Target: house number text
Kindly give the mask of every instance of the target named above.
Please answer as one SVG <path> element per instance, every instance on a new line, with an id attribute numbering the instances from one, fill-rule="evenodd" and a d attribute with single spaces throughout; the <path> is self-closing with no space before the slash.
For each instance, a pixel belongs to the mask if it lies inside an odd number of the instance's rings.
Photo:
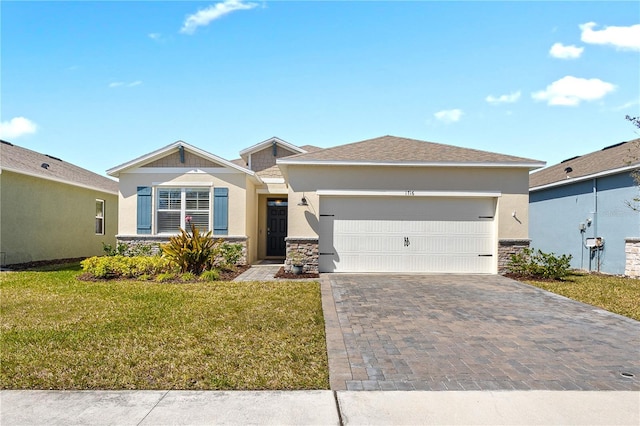
<path id="1" fill-rule="evenodd" d="M 415 196 L 415 191 L 413 190 L 406 190 L 405 193 L 406 196 Z"/>

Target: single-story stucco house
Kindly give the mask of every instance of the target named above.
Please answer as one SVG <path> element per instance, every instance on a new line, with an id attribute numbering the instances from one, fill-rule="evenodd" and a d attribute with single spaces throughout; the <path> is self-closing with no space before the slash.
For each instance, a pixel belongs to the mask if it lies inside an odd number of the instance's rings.
<path id="1" fill-rule="evenodd" d="M 274 137 L 240 151 L 240 159 L 229 161 L 181 140 L 108 170 L 108 174 L 119 179 L 119 223 L 118 240 L 132 244 L 164 241 L 186 225 L 187 215 L 201 228 L 244 247 L 244 261 L 250 263 L 269 258 L 286 258 L 286 267 L 291 267 L 291 253 L 300 252 L 306 257 L 305 270 L 311 272 L 392 272 L 495 273 L 502 269 L 509 253 L 528 245 L 528 191 L 529 171 L 544 166 L 542 161 L 392 136 L 377 138 L 325 149 L 309 146 L 297 146 Z"/>
<path id="2" fill-rule="evenodd" d="M 54 156 L 39 153 L 13 144 L 7 141 L 0 142 L 0 260 L 3 266 L 40 261 L 87 257 L 103 254 L 103 243 L 113 245 L 118 227 L 118 182 L 64 161 Z"/>
<path id="3" fill-rule="evenodd" d="M 530 234 L 532 247 L 548 252 L 572 255 L 572 268 L 615 274 L 624 274 L 640 278 L 640 213 L 629 206 L 639 195 L 638 186 L 630 174 L 640 167 L 640 139 L 615 144 L 594 152 L 571 158 L 549 167 L 530 174 Z"/>

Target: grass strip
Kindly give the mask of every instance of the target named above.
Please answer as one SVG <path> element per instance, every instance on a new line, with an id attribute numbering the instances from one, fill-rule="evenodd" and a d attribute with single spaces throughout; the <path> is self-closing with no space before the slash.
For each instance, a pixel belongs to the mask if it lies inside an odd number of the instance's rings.
<path id="1" fill-rule="evenodd" d="M 319 283 L 314 282 L 221 282 L 182 284 L 165 284 L 132 281 L 86 282 L 76 280 L 77 271 L 62 270 L 46 272 L 11 272 L 2 274 L 0 284 L 1 338 L 0 388 L 6 389 L 328 389 L 328 370 Z"/>
<path id="2" fill-rule="evenodd" d="M 528 280 L 524 282 L 554 293 L 585 303 L 640 321 L 640 280 L 631 278 L 598 274 L 572 273 L 563 281 L 540 281 Z"/>

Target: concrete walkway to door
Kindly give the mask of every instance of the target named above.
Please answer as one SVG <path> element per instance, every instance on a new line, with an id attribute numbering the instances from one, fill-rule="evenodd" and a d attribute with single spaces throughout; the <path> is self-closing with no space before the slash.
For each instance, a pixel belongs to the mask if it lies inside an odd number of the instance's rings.
<path id="1" fill-rule="evenodd" d="M 640 322 L 633 320 L 526 285 L 501 276 L 487 275 L 410 275 L 402 276 L 380 275 L 323 274 L 322 279 L 323 304 L 326 324 L 331 386 L 335 390 L 640 390 Z"/>

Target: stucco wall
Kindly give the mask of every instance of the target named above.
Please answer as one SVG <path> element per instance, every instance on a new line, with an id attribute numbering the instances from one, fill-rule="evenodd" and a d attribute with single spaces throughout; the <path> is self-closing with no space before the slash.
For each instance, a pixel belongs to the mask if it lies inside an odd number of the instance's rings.
<path id="1" fill-rule="evenodd" d="M 625 270 L 625 238 L 640 236 L 640 215 L 625 205 L 625 201 L 631 200 L 638 193 L 631 177 L 625 173 L 532 192 L 530 196 L 530 213 L 531 217 L 530 234 L 532 247 L 547 252 L 572 255 L 571 267 L 589 270 L 598 270 L 598 259 L 601 273 L 623 274 Z M 601 251 L 592 251 L 584 247 L 584 239 L 591 237 L 603 237 L 606 242 Z M 580 233 L 579 224 L 585 224 L 585 233 Z"/>
<path id="2" fill-rule="evenodd" d="M 323 166 L 288 166 L 290 188 L 289 193 L 289 237 L 312 237 L 318 235 L 319 199 L 315 192 L 318 189 L 331 190 L 407 190 L 430 191 L 472 191 L 481 192 L 498 191 L 502 193 L 498 200 L 497 217 L 499 239 L 528 239 L 528 173 L 526 169 L 450 168 L 384 167 L 373 166 L 353 167 Z M 305 208 L 297 205 L 304 193 L 309 205 Z M 511 216 L 516 211 L 516 217 Z"/>
<path id="3" fill-rule="evenodd" d="M 0 249 L 3 254 L 0 260 L 4 264 L 24 263 L 34 261 L 95 256 L 103 254 L 102 243 L 114 245 L 118 224 L 118 199 L 116 195 L 23 175 L 3 170 L 0 176 Z M 105 235 L 95 235 L 96 198 L 105 200 Z"/>
<path id="4" fill-rule="evenodd" d="M 245 188 L 249 185 L 247 174 L 240 172 L 223 173 L 214 175 L 207 173 L 121 173 L 119 179 L 120 183 L 119 212 L 119 235 L 137 235 L 137 186 L 154 186 L 160 182 L 165 186 L 175 185 L 185 187 L 196 184 L 200 185 L 207 184 L 216 187 L 227 187 L 229 191 L 229 228 L 228 235 L 233 236 L 247 236 L 246 222 L 247 212 L 247 197 Z M 152 221 L 152 229 L 155 229 L 155 216 Z M 156 206 L 155 193 L 152 205 Z"/>
<path id="5" fill-rule="evenodd" d="M 245 192 L 246 202 L 245 216 L 247 243 L 246 244 L 247 248 L 246 249 L 247 253 L 245 262 L 252 263 L 257 260 L 258 250 L 258 224 L 257 220 L 258 212 L 258 196 L 255 185 L 251 182 L 247 182 L 247 188 Z M 231 216 L 235 213 L 230 210 L 228 215 Z"/>

